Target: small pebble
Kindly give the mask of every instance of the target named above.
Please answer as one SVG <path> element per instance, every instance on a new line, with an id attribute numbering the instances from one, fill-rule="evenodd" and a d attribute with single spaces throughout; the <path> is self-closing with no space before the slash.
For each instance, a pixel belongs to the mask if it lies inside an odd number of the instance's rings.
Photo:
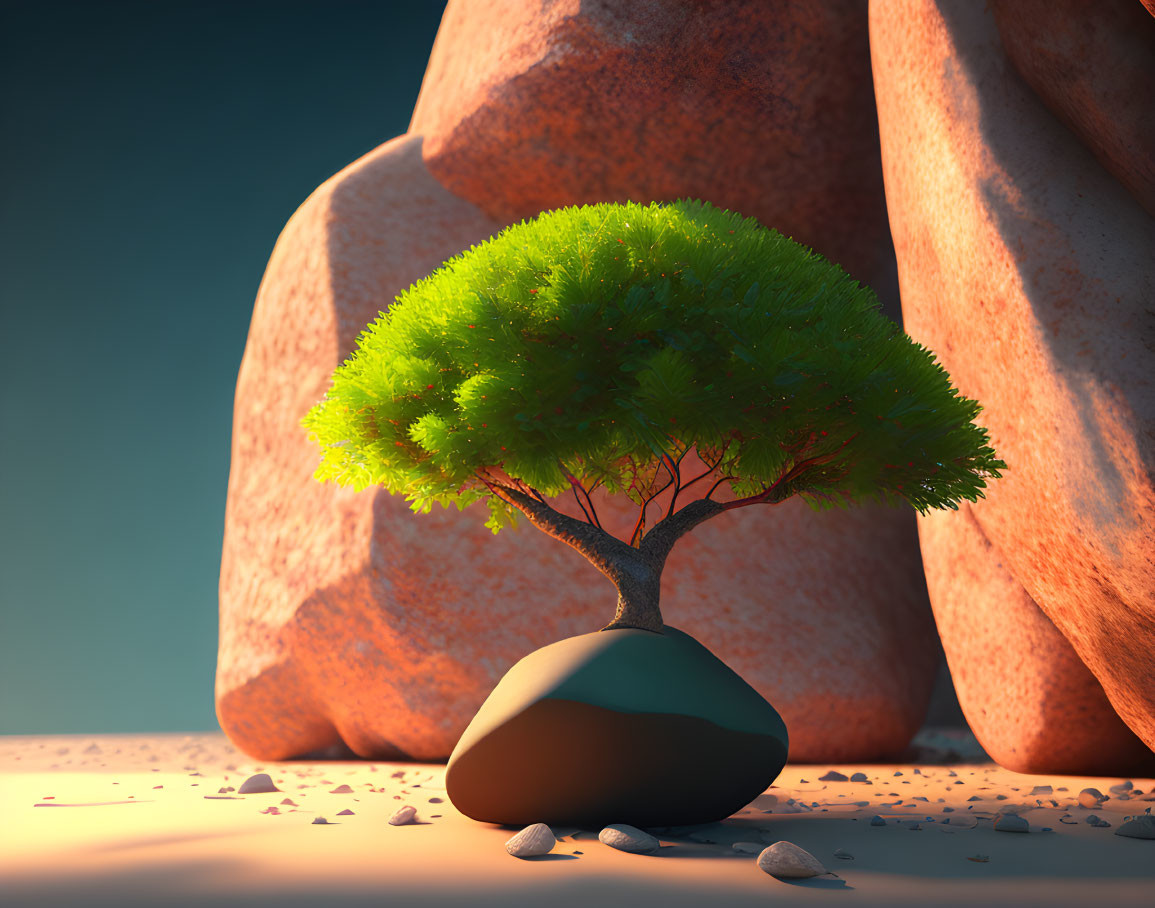
<path id="1" fill-rule="evenodd" d="M 850 777 L 850 781 L 857 782 L 864 782 L 869 781 L 867 777 L 864 773 L 860 772 L 856 772 Z"/>
<path id="2" fill-rule="evenodd" d="M 886 826 L 886 821 L 880 816 L 876 815 L 871 818 L 870 823 L 871 826 Z"/>
<path id="3" fill-rule="evenodd" d="M 414 807 L 406 805 L 400 808 L 389 818 L 388 823 L 396 826 L 410 824 L 416 816 L 416 810 Z"/>
<path id="4" fill-rule="evenodd" d="M 352 793 L 353 789 L 347 784 L 342 784 L 329 792 L 335 794 L 342 793 Z"/>
<path id="5" fill-rule="evenodd" d="M 657 838 L 636 827 L 626 824 L 612 824 L 603 828 L 599 834 L 599 841 L 613 848 L 631 853 L 645 854 L 652 853 L 660 848 L 660 843 Z"/>
<path id="6" fill-rule="evenodd" d="M 1089 808 L 1099 807 L 1108 798 L 1095 788 L 1088 788 L 1081 790 L 1078 796 L 1078 803 L 1082 806 Z"/>
<path id="7" fill-rule="evenodd" d="M 836 859 L 847 861 L 854 860 L 854 856 L 842 849 L 837 849 L 832 853 Z"/>
<path id="8" fill-rule="evenodd" d="M 1132 780 L 1127 780 L 1123 782 L 1110 787 L 1109 790 L 1112 794 L 1117 794 L 1130 793 L 1134 788 Z"/>
<path id="9" fill-rule="evenodd" d="M 810 853 L 790 842 L 780 841 L 763 850 L 757 861 L 759 869 L 772 876 L 791 879 L 809 878 L 827 873 L 824 866 Z"/>
<path id="10" fill-rule="evenodd" d="M 281 791 L 275 785 L 270 777 L 267 773 L 259 773 L 249 777 L 243 782 L 238 791 L 238 794 L 264 793 Z"/>
<path id="11" fill-rule="evenodd" d="M 337 815 L 355 815 L 353 811 L 349 809 L 343 809 L 345 810 L 339 811 Z"/>
<path id="12" fill-rule="evenodd" d="M 735 852 L 743 854 L 760 854 L 766 847 L 764 844 L 752 842 L 741 841 L 733 844 L 732 848 Z"/>
<path id="13" fill-rule="evenodd" d="M 526 827 L 509 839 L 505 844 L 505 848 L 510 855 L 517 857 L 532 857 L 546 854 L 552 851 L 557 841 L 549 826 L 543 823 L 537 823 Z"/>
<path id="14" fill-rule="evenodd" d="M 1029 824 L 1027 820 L 1019 816 L 1012 814 L 1006 814 L 999 817 L 994 824 L 995 831 L 1025 833 L 1029 832 Z"/>
<path id="15" fill-rule="evenodd" d="M 312 824 L 317 825 L 329 825 L 329 821 L 323 817 L 318 817 L 312 820 Z"/>
<path id="16" fill-rule="evenodd" d="M 1031 796 L 1054 793 L 1051 785 L 1040 785 L 1034 787 L 1030 793 Z"/>
<path id="17" fill-rule="evenodd" d="M 1115 831 L 1115 835 L 1146 839 L 1155 839 L 1155 816 L 1145 814 L 1131 819 L 1124 823 Z"/>
<path id="18" fill-rule="evenodd" d="M 289 798 L 281 800 L 280 804 L 285 805 L 296 807 L 299 806 L 298 804 Z"/>
<path id="19" fill-rule="evenodd" d="M 824 775 L 820 777 L 818 781 L 848 781 L 848 777 L 845 775 L 839 772 L 831 770 Z"/>

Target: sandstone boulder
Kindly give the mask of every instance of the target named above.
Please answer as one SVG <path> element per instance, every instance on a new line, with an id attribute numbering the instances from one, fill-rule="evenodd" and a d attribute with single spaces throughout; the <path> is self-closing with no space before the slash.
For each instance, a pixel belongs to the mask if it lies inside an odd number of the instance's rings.
<path id="1" fill-rule="evenodd" d="M 379 759 L 444 760 L 504 671 L 536 648 L 598 629 L 614 616 L 614 588 L 579 555 L 529 526 L 491 536 L 477 507 L 413 515 L 403 498 L 375 488 L 359 493 L 311 479 L 320 456 L 298 424 L 368 322 L 410 283 L 512 222 L 567 204 L 697 197 L 737 210 L 815 247 L 884 293 L 892 254 L 886 229 L 871 100 L 865 9 L 832 2 L 699 5 L 665 2 L 614 4 L 451 1 L 438 35 L 410 131 L 354 163 L 321 186 L 292 218 L 278 242 L 260 289 L 238 382 L 221 581 L 221 638 L 216 694 L 221 726 L 241 749 L 262 760 L 347 751 Z M 774 508 L 741 510 L 702 526 L 675 548 L 664 573 L 662 613 L 717 654 L 777 708 L 789 727 L 792 760 L 805 761 L 873 759 L 902 751 L 922 722 L 940 652 L 923 580 L 913 513 L 882 508 L 817 513 L 792 500 Z M 596 506 L 610 521 L 632 522 L 633 505 L 601 497 Z"/>
<path id="2" fill-rule="evenodd" d="M 1155 19 L 1134 0 L 1100 0 L 1091 7 L 1081 0 L 994 0 L 992 8 L 1003 48 L 1014 67 L 1042 103 L 1079 138 L 1103 166 L 1121 182 L 1149 214 L 1155 215 Z"/>
<path id="3" fill-rule="evenodd" d="M 977 3 L 901 0 L 870 5 L 871 48 L 890 221 L 897 254 L 905 328 L 913 338 L 935 350 L 962 393 L 985 404 L 980 419 L 1009 469 L 979 503 L 919 519 L 931 599 L 966 717 L 994 758 L 1025 772 L 1106 770 L 1131 765 L 1142 749 L 1119 724 L 1119 718 L 1149 749 L 1155 747 L 1155 491 L 1152 481 L 1155 397 L 1152 381 L 1155 219 L 1096 155 L 1124 164 L 1153 150 L 1139 147 L 1126 156 L 1086 146 L 1037 95 L 1008 58 L 993 10 Z M 1109 92 L 1088 92 L 1095 121 L 1126 125 L 1134 120 L 1126 104 L 1116 112 Z M 1064 15 L 1098 18 L 1098 8 L 1060 3 Z M 1117 56 L 1105 50 L 1090 65 L 1109 72 Z M 1079 662 L 1093 675 L 1118 719 L 1109 713 Z M 1100 76 L 1075 77 L 1093 88 Z M 1083 32 L 1070 22 L 1060 32 Z M 1087 739 L 1072 749 L 1071 737 Z"/>

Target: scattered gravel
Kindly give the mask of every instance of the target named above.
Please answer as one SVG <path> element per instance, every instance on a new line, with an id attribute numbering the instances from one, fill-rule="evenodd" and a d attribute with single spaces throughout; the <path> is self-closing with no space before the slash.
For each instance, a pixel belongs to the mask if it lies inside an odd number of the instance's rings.
<path id="1" fill-rule="evenodd" d="M 603 828 L 599 834 L 599 839 L 602 843 L 619 850 L 639 854 L 648 854 L 658 850 L 660 843 L 657 838 L 636 827 L 626 824 L 612 824 Z"/>
<path id="2" fill-rule="evenodd" d="M 758 868 L 770 875 L 782 878 L 797 879 L 808 878 L 821 875 L 827 872 L 824 866 L 811 854 L 793 843 L 780 841 L 763 850 L 757 860 Z"/>
<path id="3" fill-rule="evenodd" d="M 389 818 L 388 823 L 396 826 L 409 824 L 413 822 L 416 814 L 416 808 L 407 805 L 400 808 Z"/>
<path id="4" fill-rule="evenodd" d="M 543 855 L 552 851 L 557 841 L 549 826 L 543 823 L 537 823 L 526 827 L 509 839 L 505 844 L 506 851 L 513 856 L 521 858 Z"/>
<path id="5" fill-rule="evenodd" d="M 239 794 L 244 794 L 277 792 L 281 791 L 273 782 L 270 776 L 266 773 L 259 773 L 249 777 L 243 782 L 238 791 Z"/>

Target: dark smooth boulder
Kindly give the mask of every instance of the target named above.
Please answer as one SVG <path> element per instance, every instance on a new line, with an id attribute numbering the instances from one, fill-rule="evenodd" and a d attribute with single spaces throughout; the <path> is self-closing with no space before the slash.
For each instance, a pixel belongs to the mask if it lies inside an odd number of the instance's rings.
<path id="1" fill-rule="evenodd" d="M 446 786 L 450 802 L 465 815 L 483 822 L 522 826 L 537 822 L 593 828 L 620 822 L 642 827 L 689 825 L 725 819 L 766 790 L 787 762 L 788 731 L 777 711 L 754 689 L 693 637 L 667 625 L 662 634 L 638 629 L 616 629 L 572 637 L 534 651 L 513 666 L 493 690 L 459 740 L 447 764 Z"/>

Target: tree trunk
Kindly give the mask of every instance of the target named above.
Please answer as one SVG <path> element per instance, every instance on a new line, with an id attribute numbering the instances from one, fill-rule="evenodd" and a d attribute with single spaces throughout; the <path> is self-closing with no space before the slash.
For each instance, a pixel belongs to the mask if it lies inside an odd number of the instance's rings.
<path id="1" fill-rule="evenodd" d="M 613 620 L 600 630 L 605 631 L 622 628 L 638 628 L 662 634 L 663 622 L 659 606 L 661 569 L 656 570 L 639 560 L 618 562 L 610 576 L 618 589 L 619 595 L 616 612 Z"/>

